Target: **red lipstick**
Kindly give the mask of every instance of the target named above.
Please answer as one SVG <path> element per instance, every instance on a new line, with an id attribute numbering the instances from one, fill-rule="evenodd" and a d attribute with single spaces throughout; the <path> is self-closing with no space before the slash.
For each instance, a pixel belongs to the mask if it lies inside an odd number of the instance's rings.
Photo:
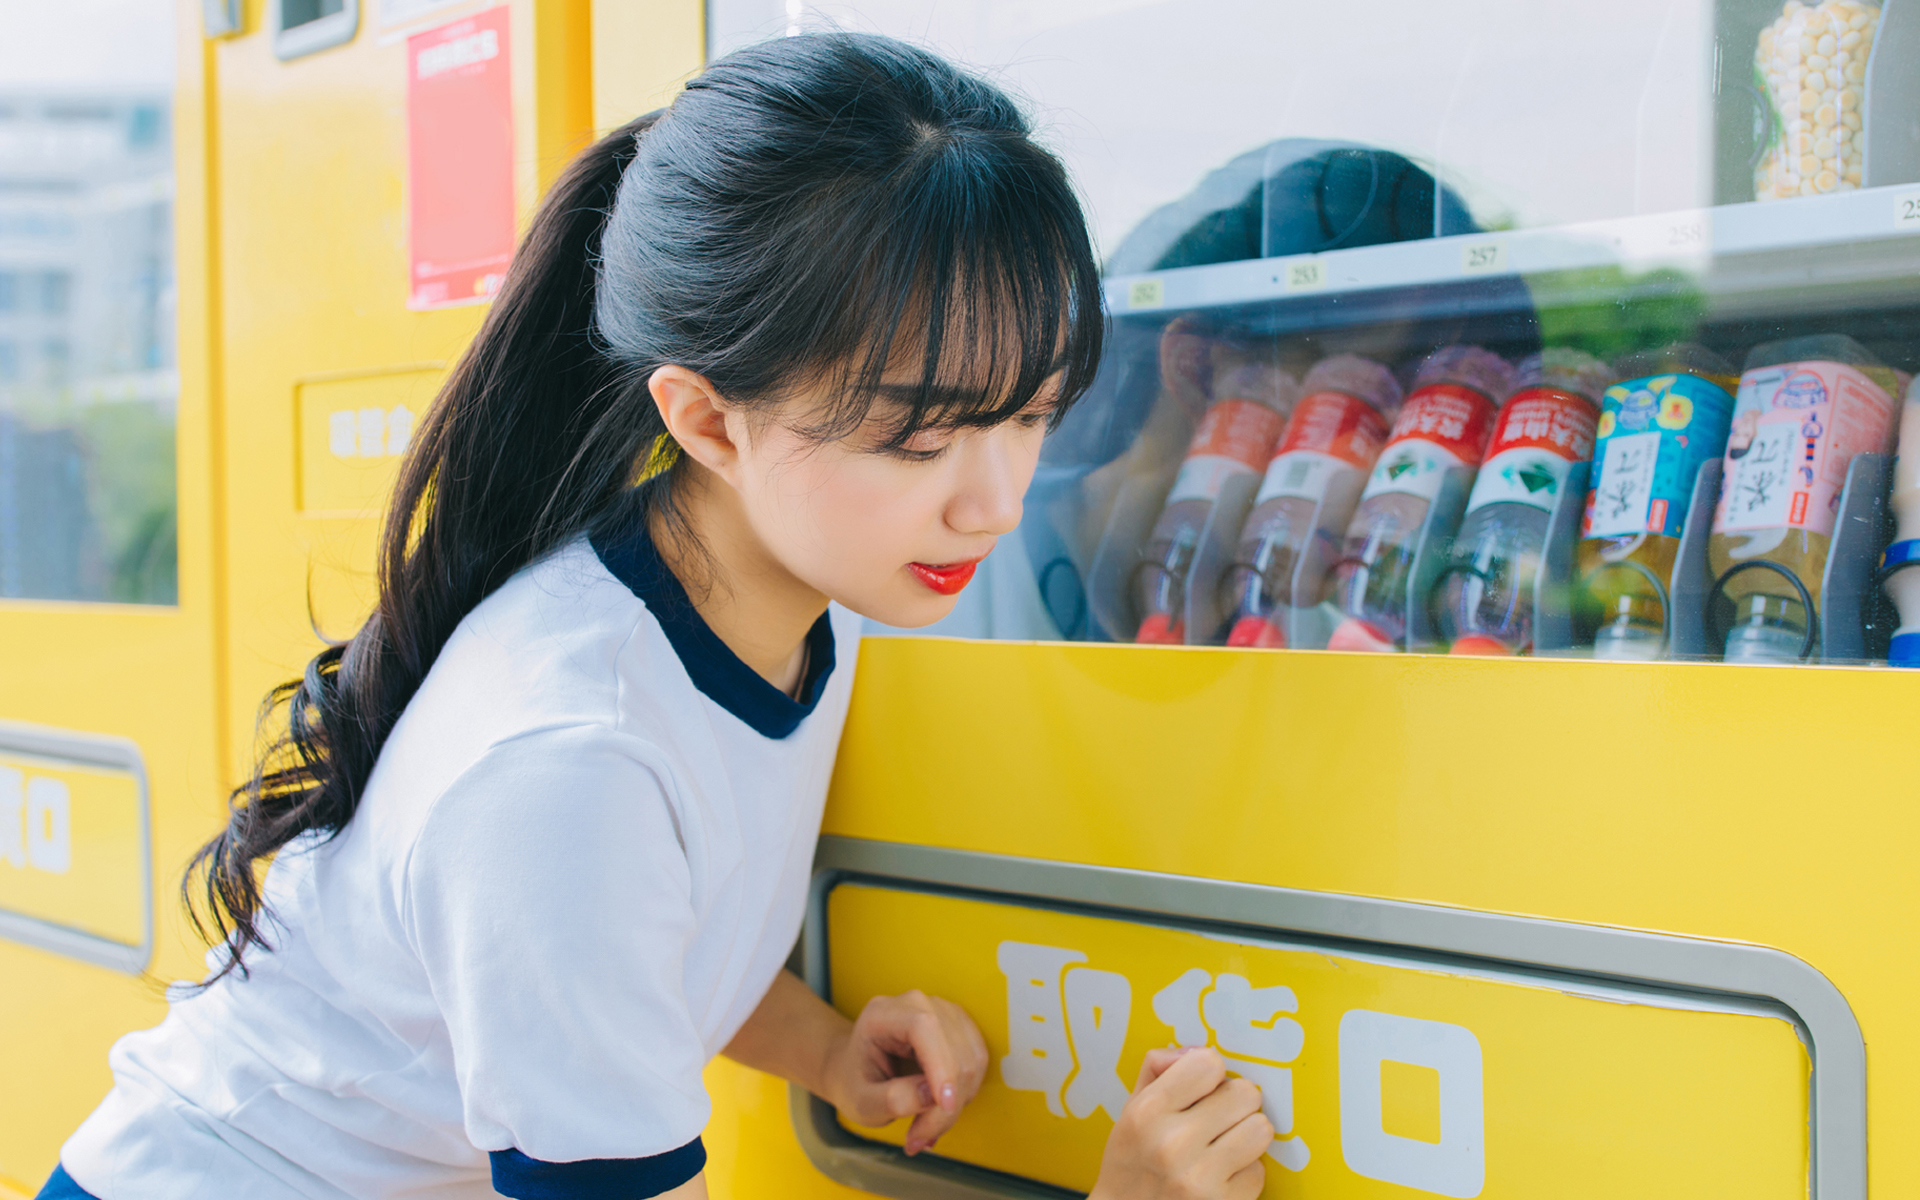
<path id="1" fill-rule="evenodd" d="M 974 575 L 979 559 L 946 564 L 909 563 L 907 568 L 920 582 L 937 593 L 947 596 L 956 595 L 965 587 Z"/>

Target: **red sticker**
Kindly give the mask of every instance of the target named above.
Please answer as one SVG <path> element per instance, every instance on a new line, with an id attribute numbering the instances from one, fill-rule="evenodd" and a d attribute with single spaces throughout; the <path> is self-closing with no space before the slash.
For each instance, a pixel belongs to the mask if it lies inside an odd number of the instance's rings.
<path id="1" fill-rule="evenodd" d="M 1310 394 L 1299 402 L 1274 457 L 1294 451 L 1312 451 L 1338 458 L 1363 471 L 1371 468 L 1387 435 L 1387 422 L 1370 404 L 1346 393 L 1328 391 Z"/>
<path id="2" fill-rule="evenodd" d="M 409 309 L 422 310 L 486 301 L 499 290 L 515 247 L 513 131 L 508 38 L 509 7 L 501 6 L 408 38 L 408 171 Z"/>
<path id="3" fill-rule="evenodd" d="M 1280 434 L 1283 418 L 1271 408 L 1252 400 L 1228 399 L 1216 403 L 1207 410 L 1188 449 L 1187 459 L 1205 456 L 1224 457 L 1245 465 L 1249 470 L 1260 471 L 1265 467 L 1275 440 Z"/>
<path id="4" fill-rule="evenodd" d="M 1425 386 L 1411 394 L 1393 426 L 1388 444 L 1417 439 L 1439 445 L 1463 464 L 1474 465 L 1481 460 L 1498 410 L 1489 398 L 1477 390 L 1459 385 L 1442 383 Z"/>
<path id="5" fill-rule="evenodd" d="M 1489 458 L 1506 450 L 1521 448 L 1541 449 L 1572 462 L 1582 462 L 1591 458 L 1598 416 L 1596 406 L 1583 396 L 1548 387 L 1532 387 L 1514 394 L 1502 409 L 1488 453 Z"/>

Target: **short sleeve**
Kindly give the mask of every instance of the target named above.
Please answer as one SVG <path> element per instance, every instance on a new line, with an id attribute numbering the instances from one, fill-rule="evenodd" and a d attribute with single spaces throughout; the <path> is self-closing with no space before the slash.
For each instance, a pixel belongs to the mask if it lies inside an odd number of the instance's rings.
<path id="1" fill-rule="evenodd" d="M 683 989 L 683 963 L 695 926 L 692 876 L 677 814 L 663 779 L 646 761 L 644 744 L 601 727 L 539 731 L 493 747 L 437 799 L 414 845 L 406 871 L 406 921 L 450 1035 L 466 1133 L 476 1147 L 549 1163 L 653 1158 L 696 1143 L 710 1113 L 701 1075 L 707 1057 Z"/>

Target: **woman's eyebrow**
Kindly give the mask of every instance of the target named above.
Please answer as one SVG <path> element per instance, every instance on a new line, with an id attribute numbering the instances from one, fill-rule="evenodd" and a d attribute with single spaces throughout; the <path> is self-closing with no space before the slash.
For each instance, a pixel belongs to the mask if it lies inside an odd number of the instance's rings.
<path id="1" fill-rule="evenodd" d="M 937 405 L 952 405 L 971 404 L 978 401 L 982 393 L 979 389 L 953 385 L 909 383 L 880 383 L 873 388 L 876 393 L 889 399 L 905 402 L 916 400 L 924 396 Z"/>

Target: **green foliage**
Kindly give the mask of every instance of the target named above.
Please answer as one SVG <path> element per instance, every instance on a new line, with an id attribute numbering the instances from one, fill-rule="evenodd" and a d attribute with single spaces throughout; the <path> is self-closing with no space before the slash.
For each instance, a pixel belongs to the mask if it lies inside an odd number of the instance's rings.
<path id="1" fill-rule="evenodd" d="M 1617 265 L 1530 277 L 1528 283 L 1534 293 L 1544 345 L 1575 348 L 1609 360 L 1630 352 L 1656 348 L 1672 342 L 1694 339 L 1705 312 L 1705 296 L 1686 273 L 1666 267 L 1631 277 Z"/>
<path id="2" fill-rule="evenodd" d="M 171 416 L 145 401 L 94 405 L 79 411 L 73 420 L 89 450 L 89 508 L 98 533 L 107 575 L 103 599 L 132 603 L 177 604 L 177 525 L 175 424 Z"/>

